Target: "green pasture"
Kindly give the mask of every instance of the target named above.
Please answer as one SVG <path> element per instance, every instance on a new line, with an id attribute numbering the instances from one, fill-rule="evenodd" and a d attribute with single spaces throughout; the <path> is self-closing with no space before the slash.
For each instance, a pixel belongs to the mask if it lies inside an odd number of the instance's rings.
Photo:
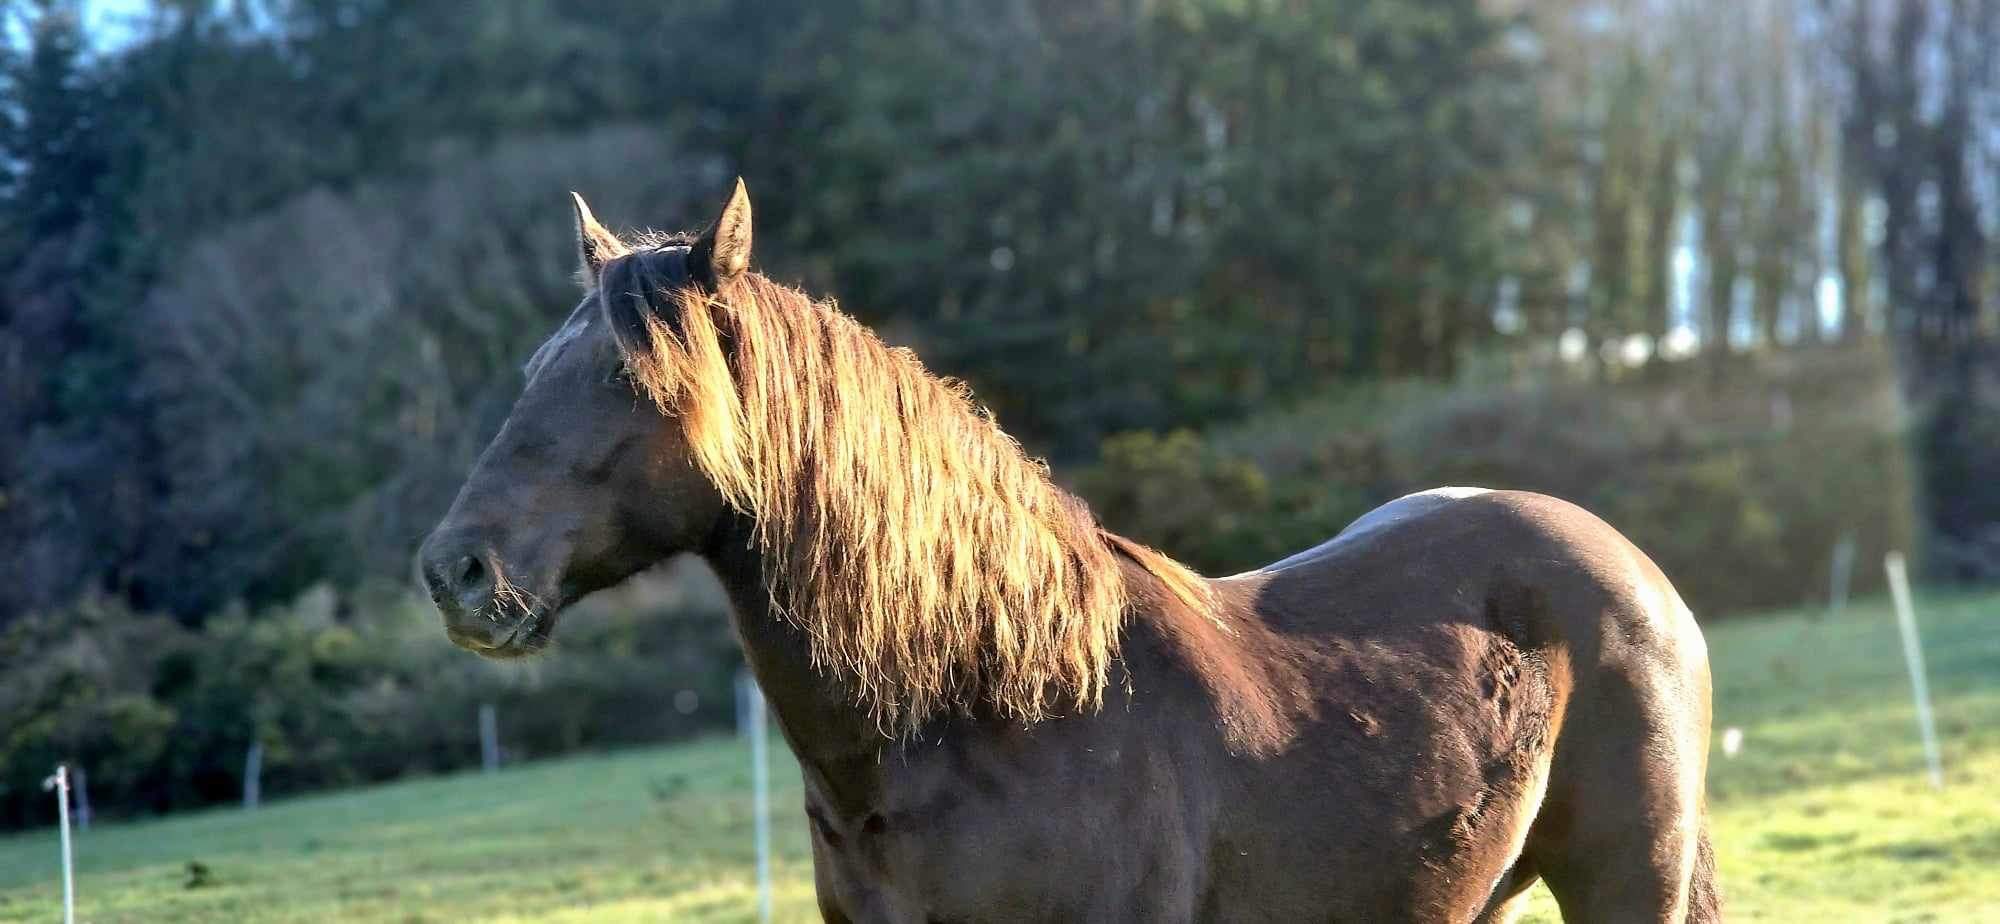
<path id="1" fill-rule="evenodd" d="M 678 746 L 536 763 L 487 776 L 471 774 L 284 800 L 252 813 L 226 809 L 98 827 L 77 838 L 80 919 L 87 922 L 350 921 L 390 922 L 745 921 L 755 918 L 748 749 L 736 740 L 720 738 Z M 1896 630 L 1884 602 L 1867 600 L 1833 621 L 1800 611 L 1713 626 L 1707 634 L 1716 676 L 1716 741 L 1710 777 L 1711 806 L 1730 917 L 1736 920 L 1854 922 L 2000 920 L 2000 595 L 1921 597 L 1920 614 L 1944 749 L 1947 787 L 1934 792 L 1926 781 Z M 0 837 L 0 921 L 57 921 L 60 891 L 54 830 Z M 774 753 L 776 910 L 779 920 L 813 919 L 808 853 L 795 769 L 781 751 Z M 1720 737 L 1731 726 L 1742 730 L 1741 753 L 1723 757 Z M 1542 893 L 1530 919 L 1555 921 L 1554 904 Z"/>

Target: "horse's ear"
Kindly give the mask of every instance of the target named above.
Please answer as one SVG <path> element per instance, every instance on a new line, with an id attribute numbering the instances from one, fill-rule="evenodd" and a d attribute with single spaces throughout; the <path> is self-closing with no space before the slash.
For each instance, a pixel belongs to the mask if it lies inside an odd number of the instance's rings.
<path id="1" fill-rule="evenodd" d="M 690 251 L 691 268 L 705 276 L 705 280 L 716 288 L 740 275 L 748 269 L 752 242 L 752 219 L 750 201 L 743 181 L 739 176 L 728 201 L 717 220 L 695 242 Z"/>
<path id="2" fill-rule="evenodd" d="M 579 281 L 587 291 L 594 287 L 605 263 L 629 252 L 624 244 L 611 232 L 600 224 L 580 194 L 572 191 L 578 242 L 579 264 Z"/>

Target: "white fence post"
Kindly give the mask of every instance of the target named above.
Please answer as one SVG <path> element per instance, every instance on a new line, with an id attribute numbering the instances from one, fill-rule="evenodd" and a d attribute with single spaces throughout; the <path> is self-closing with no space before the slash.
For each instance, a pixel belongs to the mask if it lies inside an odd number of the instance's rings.
<path id="1" fill-rule="evenodd" d="M 1931 784 L 1936 789 L 1944 786 L 1940 751 L 1933 718 L 1921 645 L 1903 556 L 1898 552 L 1890 552 L 1884 561 L 1896 612 L 1908 672 L 1910 676 L 1920 732 L 1925 752 Z"/>
<path id="2" fill-rule="evenodd" d="M 74 892 L 69 800 L 70 786 L 67 765 L 58 765 L 55 774 L 45 780 L 43 785 L 45 790 L 54 789 L 57 793 L 59 809 L 60 844 L 63 876 L 64 914 L 64 924 L 74 924 Z"/>
<path id="3" fill-rule="evenodd" d="M 746 671 L 738 677 L 739 727 L 750 737 L 752 764 L 754 840 L 757 863 L 758 919 L 766 924 L 772 920 L 773 910 L 769 816 L 768 742 L 766 724 L 767 707 L 760 689 Z"/>
<path id="4" fill-rule="evenodd" d="M 253 810 L 258 808 L 261 800 L 261 768 L 263 752 L 261 741 L 253 740 L 246 751 L 242 802 L 244 809 Z"/>

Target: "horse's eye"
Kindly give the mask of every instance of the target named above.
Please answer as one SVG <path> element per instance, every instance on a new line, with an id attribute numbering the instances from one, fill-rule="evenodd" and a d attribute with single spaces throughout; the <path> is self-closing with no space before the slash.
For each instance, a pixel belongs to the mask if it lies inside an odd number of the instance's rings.
<path id="1" fill-rule="evenodd" d="M 605 382 L 613 384 L 622 383 L 630 379 L 630 370 L 625 360 L 621 357 L 614 362 L 606 376 Z"/>

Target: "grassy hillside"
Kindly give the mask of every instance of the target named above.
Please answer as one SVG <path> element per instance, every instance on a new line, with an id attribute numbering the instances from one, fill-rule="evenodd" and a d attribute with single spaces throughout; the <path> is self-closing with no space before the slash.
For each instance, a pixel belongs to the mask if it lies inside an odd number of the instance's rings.
<path id="1" fill-rule="evenodd" d="M 533 764 L 489 776 L 463 775 L 286 801 L 254 813 L 220 810 L 142 823 L 102 825 L 79 839 L 81 919 L 93 922 L 305 921 L 746 921 L 754 916 L 747 748 L 726 738 L 682 746 Z M 1725 624 L 1708 635 L 1716 674 L 1717 729 L 1742 728 L 1743 752 L 1725 759 L 1717 746 L 1710 783 L 1719 851 L 1732 919 L 1784 921 L 1967 921 L 2000 919 L 2000 596 L 1925 597 L 1919 604 L 1945 748 L 1947 789 L 1933 793 L 1925 781 L 1893 622 L 1881 602 L 1863 603 L 1831 623 L 1796 614 Z M 0 839 L 0 921 L 51 921 L 60 903 L 54 831 Z M 774 757 L 779 920 L 812 920 L 810 870 L 796 772 L 780 750 Z M 1532 920 L 1554 921 L 1553 904 L 1542 894 Z M 203 864 L 206 876 L 190 877 L 189 862 Z"/>

